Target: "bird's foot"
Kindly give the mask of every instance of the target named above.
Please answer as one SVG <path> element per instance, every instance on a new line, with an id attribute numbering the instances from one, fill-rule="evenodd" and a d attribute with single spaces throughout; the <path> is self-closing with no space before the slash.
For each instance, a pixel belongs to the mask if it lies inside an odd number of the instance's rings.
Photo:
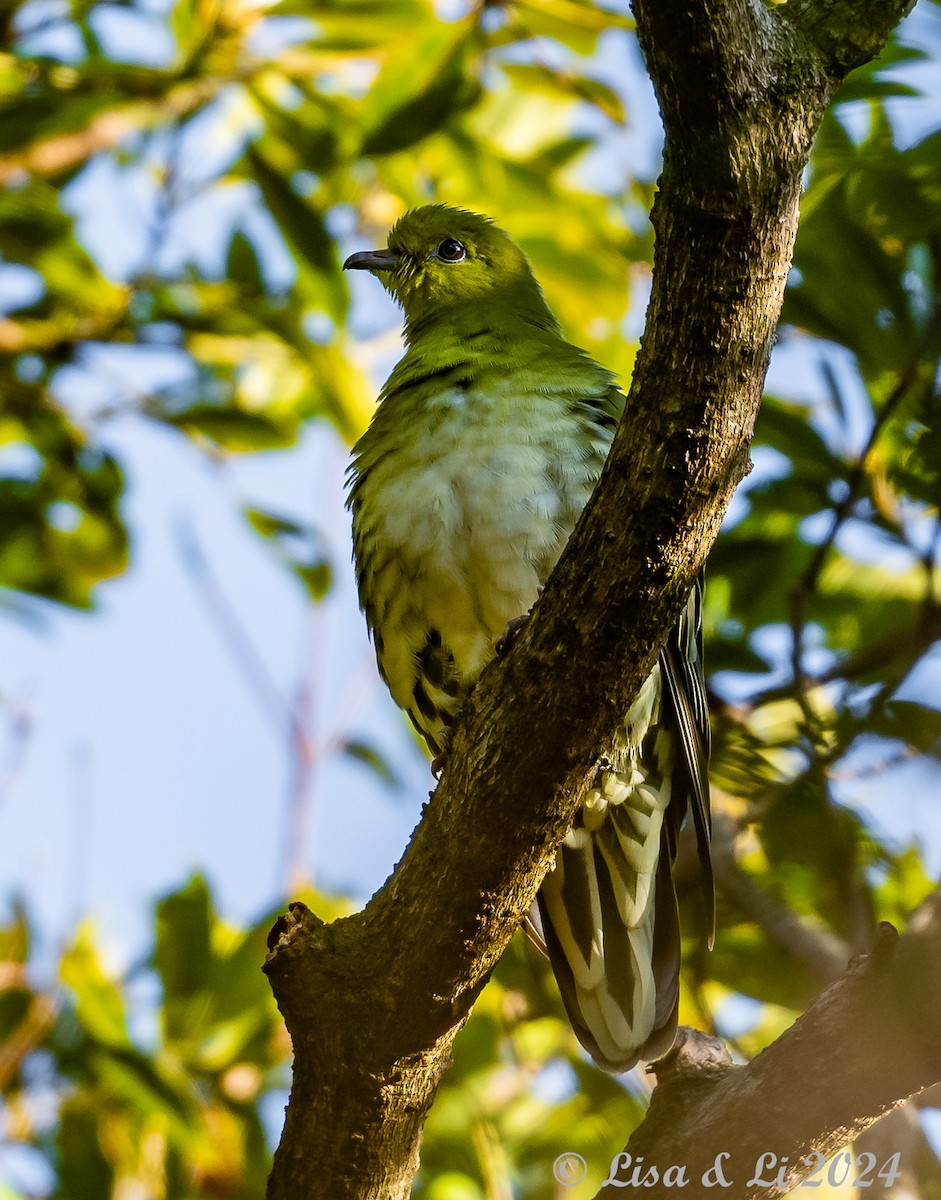
<path id="1" fill-rule="evenodd" d="M 494 643 L 495 652 L 501 656 L 505 655 L 509 650 L 532 615 L 528 612 L 510 620 L 507 624 L 502 634 L 497 637 Z"/>
<path id="2" fill-rule="evenodd" d="M 528 612 L 512 619 L 508 622 L 503 632 L 495 639 L 494 646 L 496 653 L 501 656 L 507 653 L 530 618 L 532 613 L 531 608 Z M 537 600 L 544 590 L 541 585 L 537 591 Z"/>
<path id="3" fill-rule="evenodd" d="M 438 732 L 435 739 L 439 750 L 432 760 L 431 771 L 436 780 L 440 778 L 448 759 L 450 752 L 450 746 L 453 729 L 452 725 L 445 725 Z"/>

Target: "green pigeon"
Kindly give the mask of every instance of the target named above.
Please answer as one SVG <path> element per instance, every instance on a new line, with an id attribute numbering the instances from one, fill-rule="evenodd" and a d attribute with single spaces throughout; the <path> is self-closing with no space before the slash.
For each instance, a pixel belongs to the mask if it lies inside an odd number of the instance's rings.
<path id="1" fill-rule="evenodd" d="M 355 253 L 343 266 L 373 272 L 404 310 L 406 349 L 383 388 L 372 423 L 353 450 L 349 499 L 360 602 L 373 638 L 382 677 L 434 754 L 441 755 L 449 728 L 507 627 L 534 605 L 598 479 L 626 400 L 611 373 L 565 339 L 525 256 L 509 235 L 484 216 L 442 204 L 408 211 L 391 229 L 386 249 Z M 709 912 L 713 905 L 709 850 L 708 760 L 710 735 L 701 653 L 701 586 L 697 584 L 658 661 L 610 746 L 600 747 L 603 765 L 539 892 L 530 924 L 544 941 L 570 1021 L 581 1043 L 600 1066 L 616 1073 L 663 1055 L 673 1043 L 677 1024 L 680 938 L 672 868 L 680 829 L 688 808 L 693 812 Z"/>

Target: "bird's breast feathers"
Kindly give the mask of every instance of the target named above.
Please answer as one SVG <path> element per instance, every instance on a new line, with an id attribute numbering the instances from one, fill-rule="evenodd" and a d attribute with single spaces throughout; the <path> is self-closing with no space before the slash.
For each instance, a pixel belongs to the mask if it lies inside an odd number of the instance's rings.
<path id="1" fill-rule="evenodd" d="M 597 480 L 611 436 L 607 429 L 594 426 L 584 411 L 547 389 L 523 393 L 509 381 L 483 390 L 453 385 L 411 401 L 408 415 L 382 410 L 355 451 L 351 501 L 362 604 L 375 634 L 381 667 L 395 698 L 424 729 L 426 722 L 416 714 L 415 679 L 429 635 L 437 636 L 453 661 L 454 684 L 463 695 L 493 654 L 493 642 L 511 619 L 528 611 L 558 558 Z M 442 722 L 437 705 L 426 732 L 435 734 Z M 456 708 L 457 695 L 445 707 Z"/>

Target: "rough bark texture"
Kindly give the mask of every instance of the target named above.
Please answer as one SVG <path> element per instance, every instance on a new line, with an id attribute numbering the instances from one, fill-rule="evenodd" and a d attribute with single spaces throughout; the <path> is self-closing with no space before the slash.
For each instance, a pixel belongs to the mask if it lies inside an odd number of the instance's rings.
<path id="1" fill-rule="evenodd" d="M 656 243 L 652 299 L 627 409 L 601 482 L 530 622 L 506 658 L 486 670 L 455 733 L 449 764 L 395 873 L 362 913 L 327 926 L 299 905 L 276 928 L 266 969 L 295 1046 L 294 1086 L 269 1186 L 269 1200 L 395 1200 L 408 1195 L 418 1162 L 421 1130 L 458 1029 L 530 903 L 594 771 L 593 747 L 603 745 L 646 677 L 717 532 L 732 492 L 747 470 L 748 446 L 780 307 L 795 233 L 801 173 L 832 89 L 850 68 L 875 55 L 910 0 L 794 0 L 774 8 L 746 0 L 636 0 L 634 7 L 642 46 L 658 93 L 667 135 L 663 176 L 653 215 Z M 900 1096 L 928 1082 L 914 1070 L 897 1078 Z M 712 1126 L 704 1145 L 733 1144 L 737 1135 Z"/>
<path id="2" fill-rule="evenodd" d="M 684 1166 L 690 1195 L 720 1193 L 731 1200 L 767 1200 L 787 1194 L 819 1165 L 902 1101 L 941 1076 L 941 1024 L 936 1016 L 941 980 L 941 893 L 923 906 L 924 922 L 915 921 L 901 941 L 891 925 L 880 926 L 872 953 L 854 960 L 841 979 L 829 987 L 793 1026 L 747 1066 L 734 1067 L 719 1041 L 682 1029 L 672 1053 L 657 1065 L 657 1084 L 646 1119 L 633 1135 L 610 1178 L 628 1182 L 639 1161 L 645 1177 L 656 1167 L 657 1181 L 644 1186 L 644 1196 L 664 1200 L 677 1192 L 664 1178 L 670 1166 Z M 701 1183 L 721 1155 L 721 1175 L 730 1184 L 705 1193 Z M 875 1159 L 879 1167 L 904 1144 L 899 1140 Z M 612 1181 L 598 1195 L 611 1195 Z M 816 1174 L 816 1187 L 825 1180 L 825 1173 Z M 902 1177 L 912 1163 L 900 1162 Z M 881 1184 L 873 1170 L 871 1183 Z"/>

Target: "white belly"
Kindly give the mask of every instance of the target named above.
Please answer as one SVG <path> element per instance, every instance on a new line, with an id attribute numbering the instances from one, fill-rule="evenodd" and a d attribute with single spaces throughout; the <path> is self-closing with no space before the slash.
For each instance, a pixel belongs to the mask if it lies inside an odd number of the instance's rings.
<path id="1" fill-rule="evenodd" d="M 494 653 L 493 643 L 510 620 L 528 611 L 558 558 L 597 479 L 606 446 L 585 445 L 585 422 L 557 399 L 508 397 L 459 392 L 442 394 L 429 421 L 412 430 L 372 468 L 358 517 L 361 525 L 374 528 L 387 560 L 381 577 L 385 605 L 376 624 L 382 647 L 379 659 L 397 702 L 409 709 L 416 670 L 415 659 L 431 629 L 439 631 L 461 677 L 471 684 Z"/>

